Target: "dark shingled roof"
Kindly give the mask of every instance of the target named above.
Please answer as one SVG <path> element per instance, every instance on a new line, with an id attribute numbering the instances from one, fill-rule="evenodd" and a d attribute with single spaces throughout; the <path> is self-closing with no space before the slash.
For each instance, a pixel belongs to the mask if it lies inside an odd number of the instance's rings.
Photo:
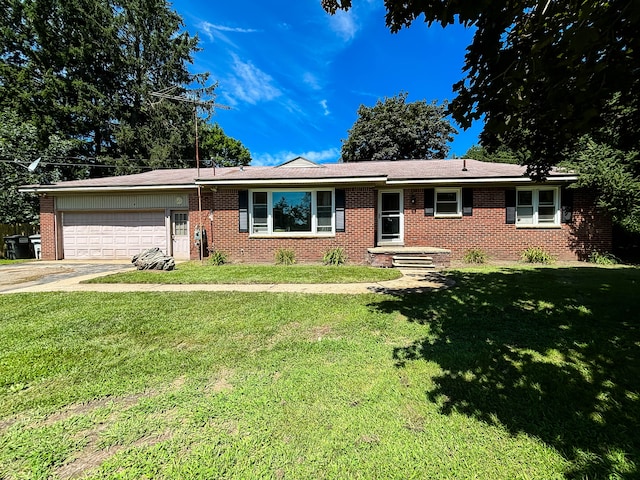
<path id="1" fill-rule="evenodd" d="M 270 167 L 258 166 L 207 168 L 200 168 L 199 177 L 196 168 L 184 169 L 156 170 L 138 174 L 62 182 L 51 185 L 33 185 L 22 188 L 26 191 L 87 190 L 120 189 L 138 188 L 143 189 L 193 188 L 197 183 L 205 185 L 225 185 L 258 184 L 263 182 L 276 183 L 280 180 L 288 183 L 311 184 L 322 181 L 326 184 L 335 179 L 335 181 L 392 183 L 396 182 L 411 183 L 446 181 L 451 183 L 460 182 L 512 181 L 516 179 L 529 180 L 525 176 L 525 167 L 511 164 L 491 163 L 468 159 L 445 160 L 370 161 L 353 163 L 323 164 L 305 167 L 289 166 Z M 566 180 L 575 179 L 575 174 L 552 170 L 549 179 Z"/>
<path id="2" fill-rule="evenodd" d="M 465 160 L 466 171 L 463 171 L 463 160 L 414 160 L 392 161 L 370 161 L 349 163 L 325 164 L 320 168 L 293 167 L 289 168 L 269 167 L 256 167 L 230 168 L 217 171 L 217 178 L 201 175 L 201 180 L 226 182 L 232 180 L 303 179 L 340 178 L 385 177 L 389 180 L 399 180 L 454 179 L 520 177 L 525 176 L 525 167 L 511 164 L 487 163 L 474 160 Z"/>

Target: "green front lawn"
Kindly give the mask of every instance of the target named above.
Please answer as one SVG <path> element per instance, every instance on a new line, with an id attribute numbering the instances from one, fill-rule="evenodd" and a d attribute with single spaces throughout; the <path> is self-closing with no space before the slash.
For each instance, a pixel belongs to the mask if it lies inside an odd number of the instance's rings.
<path id="1" fill-rule="evenodd" d="M 354 283 L 377 282 L 395 279 L 403 275 L 396 269 L 386 269 L 363 266 L 342 266 L 334 267 L 315 265 L 276 266 L 270 265 L 234 265 L 230 264 L 221 266 L 203 265 L 198 262 L 179 263 L 174 271 L 141 271 L 135 270 L 92 279 L 85 283 L 93 283 L 202 284 L 255 284 L 308 283 Z"/>
<path id="2" fill-rule="evenodd" d="M 0 265 L 7 265 L 23 263 L 31 261 L 35 261 L 32 259 L 23 259 L 13 260 L 4 258 L 0 258 Z"/>
<path id="3" fill-rule="evenodd" d="M 401 296 L 218 293 L 60 293 L 3 295 L 0 300 L 0 478 L 207 478 L 417 478 L 547 479 L 554 478 L 637 478 L 640 474 L 640 269 L 626 268 L 487 268 L 452 271 L 458 285 L 446 291 Z"/>

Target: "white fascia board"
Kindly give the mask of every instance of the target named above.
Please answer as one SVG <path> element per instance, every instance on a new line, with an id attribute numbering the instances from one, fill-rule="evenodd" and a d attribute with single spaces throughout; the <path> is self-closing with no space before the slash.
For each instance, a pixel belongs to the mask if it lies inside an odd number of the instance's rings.
<path id="1" fill-rule="evenodd" d="M 232 186 L 249 185 L 253 186 L 292 185 L 308 186 L 318 184 L 344 184 L 386 182 L 388 177 L 383 176 L 379 177 L 349 177 L 327 178 L 296 178 L 274 179 L 267 179 L 263 180 L 257 179 L 225 180 L 203 180 L 195 182 L 197 185 L 206 186 Z"/>
<path id="2" fill-rule="evenodd" d="M 194 184 L 188 185 L 162 185 L 140 186 L 98 186 L 76 187 L 35 187 L 19 188 L 17 192 L 24 193 L 45 193 L 49 194 L 62 193 L 81 193 L 104 192 L 128 192 L 132 191 L 177 190 L 194 190 L 198 187 Z"/>
<path id="3" fill-rule="evenodd" d="M 388 180 L 387 185 L 413 185 L 436 184 L 487 184 L 506 183 L 511 184 L 516 183 L 520 183 L 524 184 L 529 183 L 535 183 L 530 177 L 505 177 L 497 178 L 455 178 L 427 179 L 421 180 L 417 179 L 395 180 Z M 566 176 L 549 176 L 546 180 L 550 182 L 570 182 L 579 180 L 577 175 L 568 175 Z"/>

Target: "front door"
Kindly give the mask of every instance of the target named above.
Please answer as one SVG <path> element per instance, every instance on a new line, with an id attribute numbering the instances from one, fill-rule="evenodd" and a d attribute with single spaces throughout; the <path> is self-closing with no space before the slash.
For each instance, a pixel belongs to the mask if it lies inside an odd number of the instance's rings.
<path id="1" fill-rule="evenodd" d="M 172 250 L 171 255 L 177 260 L 188 260 L 190 256 L 189 248 L 190 246 L 189 227 L 188 222 L 188 211 L 173 211 L 171 214 L 171 230 Z"/>
<path id="2" fill-rule="evenodd" d="M 403 245 L 404 241 L 403 236 L 403 193 L 400 189 L 399 191 L 379 191 L 378 214 L 378 245 L 391 244 Z"/>

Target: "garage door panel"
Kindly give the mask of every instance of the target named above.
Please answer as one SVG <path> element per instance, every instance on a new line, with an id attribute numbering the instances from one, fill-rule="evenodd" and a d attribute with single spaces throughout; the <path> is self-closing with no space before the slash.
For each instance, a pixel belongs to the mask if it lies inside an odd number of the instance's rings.
<path id="1" fill-rule="evenodd" d="M 63 230 L 64 256 L 68 259 L 129 259 L 133 256 L 148 248 L 157 247 L 166 253 L 167 234 L 166 230 L 164 212 L 86 212 L 80 213 L 68 212 L 63 215 Z"/>

